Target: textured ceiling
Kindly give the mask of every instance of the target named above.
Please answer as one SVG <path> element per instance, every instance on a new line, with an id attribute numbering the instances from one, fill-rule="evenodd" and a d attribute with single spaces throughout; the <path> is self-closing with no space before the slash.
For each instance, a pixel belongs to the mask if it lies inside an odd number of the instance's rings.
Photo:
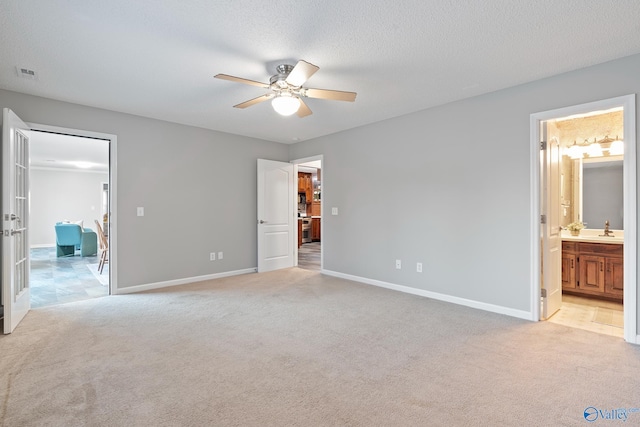
<path id="1" fill-rule="evenodd" d="M 510 0 L 459 1 L 441 0 L 264 1 L 250 0 L 111 0 L 102 2 L 81 0 L 3 0 L 0 7 L 0 88 L 154 118 L 285 143 L 291 143 L 321 136 L 640 52 L 640 3 L 636 0 Z M 260 88 L 212 78 L 218 72 L 266 82 L 278 63 L 294 63 L 301 58 L 321 68 L 307 83 L 309 87 L 358 92 L 356 103 L 311 99 L 306 100 L 314 114 L 305 118 L 278 116 L 267 102 L 240 111 L 231 106 L 266 93 Z M 36 71 L 36 80 L 19 78 L 16 66 Z"/>

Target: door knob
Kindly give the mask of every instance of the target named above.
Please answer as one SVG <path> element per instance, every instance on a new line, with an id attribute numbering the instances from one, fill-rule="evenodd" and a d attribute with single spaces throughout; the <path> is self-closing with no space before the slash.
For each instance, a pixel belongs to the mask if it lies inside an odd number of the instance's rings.
<path id="1" fill-rule="evenodd" d="M 20 221 L 20 218 L 14 214 L 11 214 L 10 219 L 10 220 L 14 221 L 12 220 L 16 220 Z"/>
<path id="2" fill-rule="evenodd" d="M 263 224 L 267 222 L 268 221 L 260 220 L 259 219 L 259 224 Z"/>

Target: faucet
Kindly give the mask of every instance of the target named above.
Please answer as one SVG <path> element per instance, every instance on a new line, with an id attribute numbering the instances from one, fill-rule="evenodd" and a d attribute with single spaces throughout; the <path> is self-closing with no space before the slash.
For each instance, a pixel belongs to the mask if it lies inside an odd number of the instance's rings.
<path id="1" fill-rule="evenodd" d="M 606 220 L 605 223 L 604 234 L 599 236 L 606 237 L 615 237 L 613 234 L 613 232 L 609 230 L 610 223 L 609 220 Z"/>

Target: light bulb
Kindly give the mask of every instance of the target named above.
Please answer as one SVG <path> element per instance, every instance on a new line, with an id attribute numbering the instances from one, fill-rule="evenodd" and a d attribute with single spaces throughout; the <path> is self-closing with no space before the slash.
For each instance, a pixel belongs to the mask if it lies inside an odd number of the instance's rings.
<path id="1" fill-rule="evenodd" d="M 598 143 L 591 143 L 587 148 L 587 154 L 591 157 L 602 157 L 603 155 L 602 149 L 600 144 Z"/>
<path id="2" fill-rule="evenodd" d="M 279 114 L 285 116 L 289 116 L 297 112 L 300 106 L 300 100 L 296 97 L 287 92 L 282 92 L 281 94 L 275 97 L 272 101 L 272 105 L 275 111 Z"/>
<path id="3" fill-rule="evenodd" d="M 583 158 L 583 151 L 581 147 L 574 143 L 574 145 L 570 146 L 568 150 L 568 154 L 571 159 L 578 159 Z"/>
<path id="4" fill-rule="evenodd" d="M 624 145 L 623 141 L 619 140 L 616 140 L 611 143 L 609 150 L 609 154 L 612 155 L 622 155 L 624 152 Z"/>

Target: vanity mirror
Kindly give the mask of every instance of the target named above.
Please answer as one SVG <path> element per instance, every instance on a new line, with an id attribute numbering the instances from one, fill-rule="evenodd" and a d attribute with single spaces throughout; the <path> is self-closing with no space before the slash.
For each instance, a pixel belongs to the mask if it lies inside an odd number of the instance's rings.
<path id="1" fill-rule="evenodd" d="M 583 221 L 587 228 L 600 229 L 604 228 L 605 221 L 609 220 L 611 230 L 623 230 L 623 161 L 622 156 L 611 156 L 572 160 L 567 157 L 563 159 L 571 164 L 571 184 L 570 192 L 563 192 L 563 208 L 571 222 Z M 565 167 L 564 172 L 570 172 Z"/>

